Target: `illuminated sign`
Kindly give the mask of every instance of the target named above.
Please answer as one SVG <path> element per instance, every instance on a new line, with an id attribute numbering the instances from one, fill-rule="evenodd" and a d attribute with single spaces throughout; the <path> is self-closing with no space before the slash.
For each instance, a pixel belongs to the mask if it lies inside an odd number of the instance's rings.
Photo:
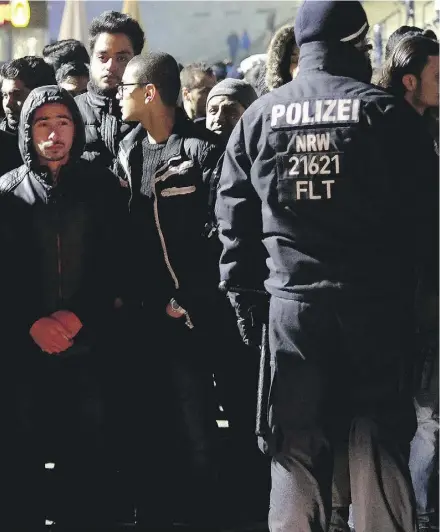
<path id="1" fill-rule="evenodd" d="M 6 23 L 11 23 L 15 27 L 19 28 L 23 28 L 28 26 L 30 21 L 30 6 L 28 0 L 12 0 L 8 3 L 0 4 L 0 26 Z"/>

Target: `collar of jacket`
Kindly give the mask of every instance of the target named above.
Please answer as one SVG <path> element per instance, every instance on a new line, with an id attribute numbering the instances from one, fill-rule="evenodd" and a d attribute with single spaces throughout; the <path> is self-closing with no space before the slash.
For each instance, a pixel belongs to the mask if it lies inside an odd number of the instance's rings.
<path id="1" fill-rule="evenodd" d="M 167 160 L 180 154 L 181 152 L 182 142 L 185 135 L 185 129 L 193 124 L 181 108 L 176 108 L 175 123 L 171 134 L 167 141 L 167 142 L 162 159 Z M 140 123 L 121 141 L 120 147 L 127 153 L 137 145 L 139 145 L 146 136 L 147 132 Z"/>
<path id="2" fill-rule="evenodd" d="M 343 76 L 352 78 L 365 83 L 370 83 L 372 74 L 372 67 L 366 59 L 364 52 L 357 50 L 354 46 L 344 43 L 311 42 L 302 45 L 300 49 L 298 77 L 303 77 L 307 72 L 319 70 L 337 76 Z"/>
<path id="3" fill-rule="evenodd" d="M 89 81 L 87 87 L 87 92 L 89 100 L 91 105 L 96 107 L 101 108 L 107 113 L 121 118 L 121 113 L 120 109 L 119 102 L 116 97 L 111 97 L 101 94 L 97 91 L 95 86 L 93 82 Z"/>

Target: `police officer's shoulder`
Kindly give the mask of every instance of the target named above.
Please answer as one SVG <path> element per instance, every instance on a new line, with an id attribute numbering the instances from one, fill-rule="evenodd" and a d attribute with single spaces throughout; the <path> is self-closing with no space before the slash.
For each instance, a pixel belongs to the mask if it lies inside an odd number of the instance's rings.
<path id="1" fill-rule="evenodd" d="M 264 118 L 270 110 L 273 104 L 273 91 L 263 95 L 253 102 L 245 111 L 241 117 L 239 122 L 243 130 L 246 130 L 248 134 L 251 133 L 260 135 L 262 126 L 261 125 Z"/>

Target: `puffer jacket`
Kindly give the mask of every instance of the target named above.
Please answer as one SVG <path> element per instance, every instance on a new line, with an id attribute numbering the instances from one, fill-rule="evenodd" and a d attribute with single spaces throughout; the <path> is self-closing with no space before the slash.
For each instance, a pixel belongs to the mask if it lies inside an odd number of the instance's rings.
<path id="1" fill-rule="evenodd" d="M 22 161 L 18 147 L 17 137 L 8 133 L 5 131 L 0 130 L 0 176 L 4 174 L 10 170 L 16 168 L 21 165 L 23 161 Z"/>
<path id="2" fill-rule="evenodd" d="M 2 313 L 10 327 L 23 333 L 38 319 L 59 310 L 69 310 L 75 313 L 83 323 L 83 336 L 94 337 L 103 329 L 118 291 L 119 248 L 122 213 L 118 180 L 108 169 L 81 159 L 84 143 L 84 127 L 77 105 L 69 94 L 55 85 L 35 89 L 28 97 L 22 109 L 18 137 L 23 164 L 0 178 L 0 241 L 3 257 L 0 267 L 5 283 L 1 305 Z M 55 185 L 47 167 L 41 166 L 32 142 L 32 118 L 38 108 L 49 103 L 64 104 L 69 110 L 75 123 L 75 134 L 68 163 L 61 168 Z"/>
<path id="3" fill-rule="evenodd" d="M 133 129 L 134 125 L 125 123 L 122 121 L 119 103 L 116 98 L 112 98 L 98 94 L 92 83 L 89 82 L 87 92 L 80 95 L 75 98 L 85 126 L 85 148 L 82 157 L 90 161 L 96 160 L 106 167 L 112 169 L 118 153 L 119 145 L 120 141 Z"/>
<path id="4" fill-rule="evenodd" d="M 130 188 L 130 215 L 132 232 L 142 224 L 150 235 L 148 248 L 145 252 L 143 277 L 150 279 L 147 298 L 151 300 L 151 293 L 158 283 L 152 283 L 151 279 L 165 279 L 161 285 L 163 293 L 158 297 L 162 302 L 173 297 L 193 315 L 204 313 L 201 308 L 205 302 L 215 296 L 218 278 L 217 258 L 213 257 L 212 246 L 206 233 L 209 221 L 209 197 L 213 174 L 223 149 L 217 142 L 216 136 L 196 126 L 181 112 L 177 111 L 175 127 L 163 151 L 161 160 L 151 178 L 149 204 L 146 208 L 139 191 L 143 171 L 142 160 L 142 143 L 147 133 L 140 124 L 121 143 L 117 164 L 117 173 Z M 138 248 L 142 244 L 134 242 L 134 246 Z M 152 271 L 154 262 L 158 263 Z"/>

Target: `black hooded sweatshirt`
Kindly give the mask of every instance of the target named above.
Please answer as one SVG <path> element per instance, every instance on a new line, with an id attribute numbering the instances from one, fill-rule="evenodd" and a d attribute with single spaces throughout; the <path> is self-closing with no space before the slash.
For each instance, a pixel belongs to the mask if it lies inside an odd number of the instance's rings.
<path id="1" fill-rule="evenodd" d="M 20 149 L 24 164 L 0 178 L 0 244 L 4 254 L 1 266 L 4 279 L 8 280 L 4 287 L 1 311 L 9 328 L 23 334 L 37 320 L 58 310 L 69 310 L 75 313 L 84 325 L 81 336 L 93 337 L 104 327 L 117 292 L 117 280 L 122 207 L 119 202 L 120 197 L 118 180 L 110 171 L 98 165 L 81 159 L 84 145 L 84 126 L 76 103 L 66 91 L 55 86 L 45 86 L 33 90 L 23 106 L 18 135 Z M 41 166 L 32 142 L 32 122 L 35 111 L 40 107 L 51 103 L 63 104 L 69 109 L 76 127 L 68 163 L 61 168 L 55 185 L 47 167 Z"/>

